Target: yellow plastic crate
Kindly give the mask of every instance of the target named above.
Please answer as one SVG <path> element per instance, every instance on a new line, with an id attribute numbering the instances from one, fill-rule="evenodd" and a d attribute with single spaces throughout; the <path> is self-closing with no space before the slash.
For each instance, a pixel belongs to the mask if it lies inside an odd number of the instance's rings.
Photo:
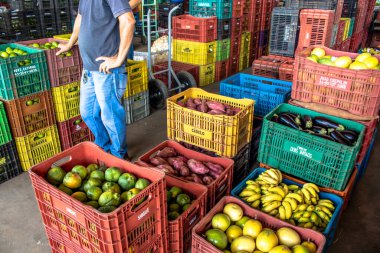
<path id="1" fill-rule="evenodd" d="M 124 96 L 126 98 L 133 96 L 137 94 L 145 91 L 148 90 L 148 76 L 147 63 L 144 61 L 142 61 L 128 60 L 126 70 L 128 74 L 128 76 L 127 87 Z"/>
<path id="2" fill-rule="evenodd" d="M 351 18 L 341 18 L 341 20 L 346 20 L 344 32 L 343 41 L 347 39 L 349 35 L 350 26 L 351 20 Z"/>
<path id="3" fill-rule="evenodd" d="M 199 86 L 205 86 L 214 83 L 215 79 L 215 75 L 216 67 L 214 62 L 213 64 L 203 65 L 204 66 L 199 66 Z"/>
<path id="4" fill-rule="evenodd" d="M 216 62 L 217 43 L 216 41 L 207 43 L 193 42 L 191 41 L 179 40 L 173 39 L 173 60 L 185 63 L 193 64 L 198 65 L 204 65 L 211 64 Z"/>
<path id="5" fill-rule="evenodd" d="M 251 33 L 249 32 L 243 32 L 241 38 L 241 43 L 240 52 L 241 56 L 243 53 L 244 55 L 249 54 L 251 42 Z"/>
<path id="6" fill-rule="evenodd" d="M 63 40 L 69 41 L 71 37 L 71 34 L 64 34 L 60 35 L 57 35 L 53 36 L 53 38 Z"/>
<path id="7" fill-rule="evenodd" d="M 247 68 L 251 65 L 249 61 L 249 50 L 247 54 L 240 54 L 239 59 L 239 71 L 241 71 Z"/>
<path id="8" fill-rule="evenodd" d="M 59 139 L 58 132 L 56 125 L 43 129 L 23 137 L 19 137 L 15 138 L 16 145 L 18 152 L 21 165 L 24 171 L 29 170 L 32 166 L 41 162 L 61 152 L 61 148 Z"/>
<path id="9" fill-rule="evenodd" d="M 216 153 L 217 155 L 231 158 L 238 154 L 241 149 L 251 141 L 254 103 L 254 101 L 249 99 L 235 99 L 207 92 L 199 88 L 192 88 L 171 97 L 167 101 L 167 116 L 168 138 L 177 141 L 181 141 L 201 147 L 205 149 Z M 212 115 L 185 108 L 177 104 L 178 101 L 186 101 L 190 98 L 198 98 L 216 101 L 227 104 L 233 107 L 240 108 L 240 112 L 234 116 Z"/>
<path id="10" fill-rule="evenodd" d="M 79 103 L 80 99 L 80 82 L 74 82 L 69 84 L 62 86 L 52 88 L 52 92 L 54 105 L 56 116 L 58 122 L 63 122 L 69 119 L 80 115 Z"/>

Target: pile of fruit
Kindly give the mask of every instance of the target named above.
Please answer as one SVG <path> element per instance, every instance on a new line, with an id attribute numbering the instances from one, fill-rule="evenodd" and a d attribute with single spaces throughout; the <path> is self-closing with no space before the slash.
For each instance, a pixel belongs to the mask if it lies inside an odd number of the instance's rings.
<path id="1" fill-rule="evenodd" d="M 335 208 L 334 204 L 331 200 L 319 198 L 319 189 L 314 183 L 305 183 L 302 188 L 297 185 L 288 185 L 282 182 L 282 175 L 280 171 L 276 169 L 269 169 L 259 175 L 257 179 L 253 180 L 248 180 L 244 189 L 240 192 L 239 197 L 254 208 L 257 209 L 295 225 L 319 231 L 324 231 L 333 215 Z"/>
<path id="2" fill-rule="evenodd" d="M 34 43 L 27 46 L 32 47 L 37 49 L 46 50 L 58 49 L 59 42 L 55 41 L 51 42 L 47 42 L 44 44 Z M 59 55 L 62 57 L 69 57 L 73 55 L 72 51 L 68 51 Z"/>
<path id="3" fill-rule="evenodd" d="M 0 57 L 4 59 L 11 58 L 19 56 L 24 56 L 29 54 L 21 49 L 8 47 L 4 50 L 6 51 L 0 51 Z M 27 66 L 31 64 L 31 60 L 29 59 L 25 59 L 17 63 L 19 67 L 23 66 Z"/>
<path id="4" fill-rule="evenodd" d="M 194 200 L 180 188 L 175 186 L 174 186 L 167 190 L 167 199 L 168 217 L 169 221 L 171 221 L 177 219 L 185 210 L 189 208 Z"/>
<path id="5" fill-rule="evenodd" d="M 217 179 L 222 173 L 225 169 L 221 165 L 210 162 L 203 162 L 193 159 L 189 159 L 186 157 L 177 153 L 175 149 L 171 147 L 166 147 L 160 150 L 151 157 L 150 158 L 150 163 L 148 163 L 141 161 L 136 162 L 137 165 L 145 167 L 154 167 L 166 173 L 167 174 L 186 179 L 186 180 L 205 185 L 209 185 L 213 183 L 214 179 Z"/>
<path id="6" fill-rule="evenodd" d="M 117 167 L 104 168 L 100 167 L 96 164 L 91 164 L 86 167 L 79 165 L 74 166 L 69 173 L 59 167 L 54 167 L 49 170 L 46 176 L 47 181 L 62 191 L 83 203 L 97 209 L 101 212 L 106 213 L 114 211 L 117 207 L 133 198 L 141 191 L 147 187 L 150 183 L 147 179 L 141 178 L 137 179 L 133 174 L 128 173 L 124 173 Z M 138 204 L 142 203 L 143 199 L 138 203 Z"/>
<path id="7" fill-rule="evenodd" d="M 242 208 L 238 205 L 234 203 L 229 203 L 224 206 L 223 213 L 219 213 L 213 216 L 211 223 L 212 228 L 206 231 L 204 235 L 207 241 L 225 253 L 239 253 L 247 252 L 260 253 L 266 252 L 273 253 L 315 253 L 317 250 L 317 246 L 312 242 L 304 241 L 303 243 L 300 236 L 293 228 L 283 227 L 275 231 L 269 228 L 264 228 L 263 224 L 258 220 L 253 219 L 244 215 Z"/>
<path id="8" fill-rule="evenodd" d="M 240 108 L 236 108 L 229 106 L 231 105 L 220 103 L 220 102 L 202 99 L 197 98 L 193 99 L 194 98 L 190 98 L 186 101 L 182 100 L 177 102 L 179 106 L 185 107 L 189 109 L 196 110 L 205 113 L 213 115 L 220 115 L 233 116 L 239 113 L 241 110 Z"/>
<path id="9" fill-rule="evenodd" d="M 380 54 L 380 48 L 378 47 L 376 48 L 364 48 L 359 51 L 359 53 L 370 53 L 372 55 L 376 55 Z"/>
<path id="10" fill-rule="evenodd" d="M 349 146 L 353 146 L 356 142 L 358 138 L 358 133 L 354 131 L 348 130 L 344 126 L 324 117 L 319 116 L 313 118 L 308 115 L 301 115 L 289 112 L 283 112 L 278 115 L 274 114 L 271 120 L 277 123 L 312 134 L 313 135 L 321 137 L 325 139 Z"/>
<path id="11" fill-rule="evenodd" d="M 352 59 L 348 56 L 335 57 L 330 55 L 326 55 L 325 49 L 320 48 L 314 48 L 310 55 L 307 59 L 320 64 L 331 66 L 355 70 L 379 69 L 380 69 L 379 60 L 375 57 L 370 54 L 372 53 L 364 53 L 360 54 L 354 59 Z"/>

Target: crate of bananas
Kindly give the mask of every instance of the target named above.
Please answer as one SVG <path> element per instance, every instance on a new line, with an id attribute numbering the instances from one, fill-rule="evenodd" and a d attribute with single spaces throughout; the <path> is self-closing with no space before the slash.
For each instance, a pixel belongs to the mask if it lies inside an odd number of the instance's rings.
<path id="1" fill-rule="evenodd" d="M 257 168 L 243 181 L 239 185 L 233 189 L 231 195 L 239 198 L 254 208 L 260 210 L 277 218 L 298 226 L 315 230 L 322 232 L 327 237 L 327 245 L 332 242 L 343 203 L 343 199 L 334 194 L 319 191 L 318 186 L 312 183 L 307 183 L 302 185 L 287 179 L 283 179 L 280 171 L 272 168 L 268 170 L 261 168 Z"/>

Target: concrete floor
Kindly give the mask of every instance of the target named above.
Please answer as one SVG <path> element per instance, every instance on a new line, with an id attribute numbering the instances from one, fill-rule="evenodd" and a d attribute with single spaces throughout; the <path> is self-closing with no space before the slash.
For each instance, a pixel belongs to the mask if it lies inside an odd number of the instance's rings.
<path id="1" fill-rule="evenodd" d="M 380 172 L 377 170 L 380 169 L 380 134 L 378 134 L 377 140 L 372 154 L 366 174 L 357 186 L 352 196 L 351 201 L 340 222 L 333 246 L 329 248 L 328 253 L 373 253 L 380 252 L 380 200 L 380 183 Z M 0 185 L 0 253 L 46 253 L 51 251 L 47 240 L 29 177 L 28 172 L 23 174 L 11 180 Z M 153 113 L 147 118 L 128 126 L 128 138 L 129 152 L 134 159 L 167 138 L 166 129 L 166 110 L 161 110 Z M 218 85 L 207 86 L 207 90 L 218 92 Z"/>

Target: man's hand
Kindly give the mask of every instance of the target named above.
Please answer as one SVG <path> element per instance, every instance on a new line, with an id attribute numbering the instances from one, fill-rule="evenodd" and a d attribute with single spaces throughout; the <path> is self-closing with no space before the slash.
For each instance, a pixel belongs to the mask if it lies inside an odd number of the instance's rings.
<path id="1" fill-rule="evenodd" d="M 69 51 L 70 49 L 71 51 L 72 46 L 68 43 L 64 44 L 60 43 L 59 45 L 58 43 L 58 48 L 60 49 L 56 54 L 57 56 L 61 54 Z"/>
<path id="2" fill-rule="evenodd" d="M 102 72 L 108 74 L 112 73 L 109 71 L 114 68 L 120 67 L 121 66 L 123 62 L 119 60 L 117 54 L 116 56 L 110 57 L 99 57 L 95 60 L 98 61 L 103 61 L 103 63 L 101 63 L 99 68 L 99 72 Z"/>

